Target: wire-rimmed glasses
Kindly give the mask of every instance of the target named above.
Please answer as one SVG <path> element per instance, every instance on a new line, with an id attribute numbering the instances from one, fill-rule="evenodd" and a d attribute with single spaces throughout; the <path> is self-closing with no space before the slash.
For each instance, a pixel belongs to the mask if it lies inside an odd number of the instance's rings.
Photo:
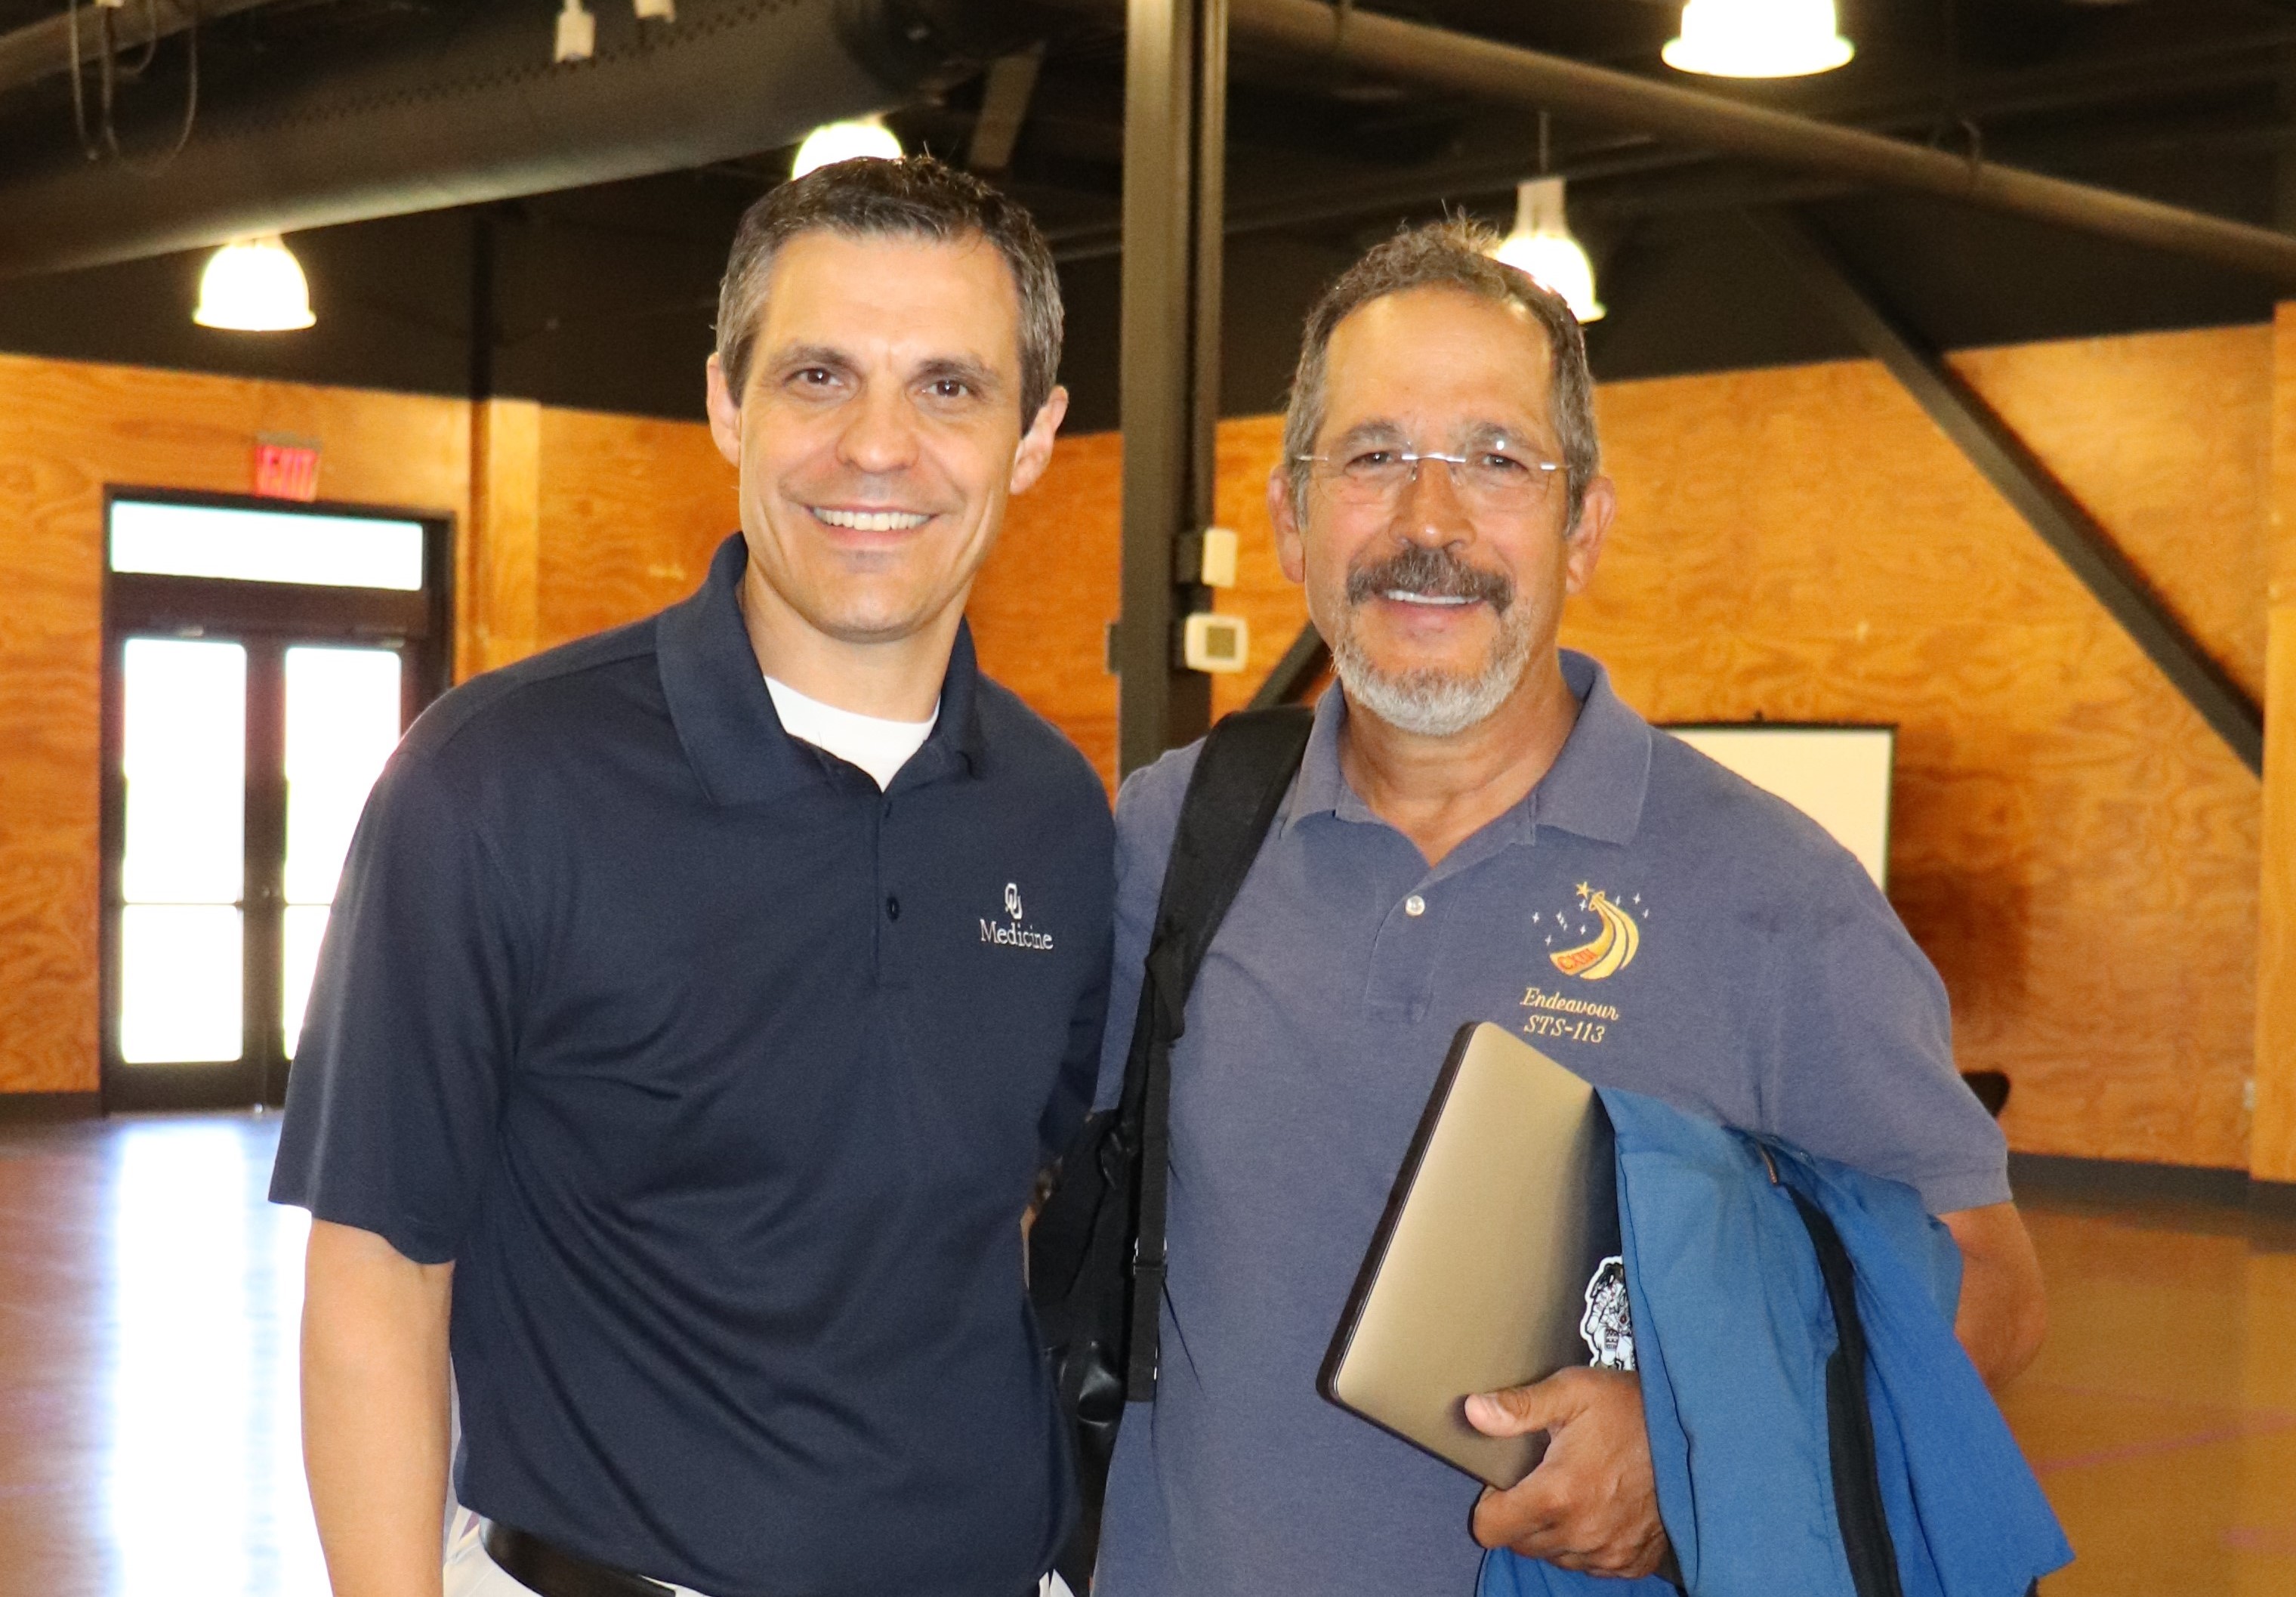
<path id="1" fill-rule="evenodd" d="M 1563 464 L 1533 457 L 1513 449 L 1486 446 L 1455 454 L 1382 444 L 1369 444 L 1331 454 L 1294 455 L 1293 463 L 1308 466 L 1316 478 L 1327 485 L 1340 504 L 1362 508 L 1392 508 L 1416 480 L 1423 462 L 1440 462 L 1448 468 L 1455 494 L 1470 508 L 1508 514 L 1528 513 L 1543 504 Z"/>

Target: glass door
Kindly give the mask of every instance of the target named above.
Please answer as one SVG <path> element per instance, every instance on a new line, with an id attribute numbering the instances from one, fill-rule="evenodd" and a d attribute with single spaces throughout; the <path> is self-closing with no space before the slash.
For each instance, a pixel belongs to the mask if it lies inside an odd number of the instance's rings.
<path id="1" fill-rule="evenodd" d="M 443 548 L 445 528 L 406 517 L 116 497 L 107 602 L 104 1016 L 104 1088 L 108 1107 L 213 1107 L 281 1100 L 344 855 L 370 788 L 411 716 L 443 685 Z M 373 558 L 373 543 L 395 549 L 394 563 Z M 411 531 L 418 558 L 403 558 Z"/>
<path id="2" fill-rule="evenodd" d="M 285 797 L 284 849 L 281 863 L 282 906 L 279 1019 L 282 1061 L 292 1060 L 316 961 L 347 848 L 373 784 L 400 736 L 405 689 L 400 651 L 395 648 L 298 645 L 283 650 L 283 773 Z"/>
<path id="3" fill-rule="evenodd" d="M 240 643 L 143 637 L 127 639 L 122 655 L 125 847 L 120 869 L 118 1056 L 127 1064 L 234 1064 L 245 1058 L 242 945 L 246 903 L 245 755 L 248 684 L 247 649 Z"/>

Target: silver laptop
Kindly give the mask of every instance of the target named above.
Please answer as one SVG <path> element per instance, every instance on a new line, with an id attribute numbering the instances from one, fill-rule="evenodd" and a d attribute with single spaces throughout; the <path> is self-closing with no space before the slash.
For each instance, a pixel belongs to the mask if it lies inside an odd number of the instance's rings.
<path id="1" fill-rule="evenodd" d="M 1544 1432 L 1511 1439 L 1485 1436 L 1465 1420 L 1467 1395 L 1532 1382 L 1569 1366 L 1620 1362 L 1626 1323 L 1610 1124 L 1589 1084 L 1503 1027 L 1487 1023 L 1462 1029 L 1410 1148 L 1317 1383 L 1324 1397 L 1496 1487 L 1511 1487 L 1536 1467 L 1547 1445 Z"/>

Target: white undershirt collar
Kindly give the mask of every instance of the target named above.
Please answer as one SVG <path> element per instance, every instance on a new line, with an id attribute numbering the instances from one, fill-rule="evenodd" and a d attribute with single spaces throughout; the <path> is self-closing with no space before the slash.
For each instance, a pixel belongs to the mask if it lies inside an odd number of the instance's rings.
<path id="1" fill-rule="evenodd" d="M 931 716 L 921 722 L 902 721 L 861 714 L 822 703 L 767 675 L 765 679 L 782 726 L 790 734 L 866 771 L 882 790 L 923 744 L 936 726 L 940 707 L 937 699 Z"/>

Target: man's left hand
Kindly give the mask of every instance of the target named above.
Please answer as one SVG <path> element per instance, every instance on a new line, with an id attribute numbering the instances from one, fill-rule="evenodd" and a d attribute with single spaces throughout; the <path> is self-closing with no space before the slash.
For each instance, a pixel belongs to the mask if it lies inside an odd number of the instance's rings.
<path id="1" fill-rule="evenodd" d="M 1659 1569 L 1669 1544 L 1659 1513 L 1638 1378 L 1630 1372 L 1572 1368 L 1535 1384 L 1468 1398 L 1465 1416 L 1487 1435 L 1508 1436 L 1547 1429 L 1551 1443 L 1539 1466 L 1508 1491 L 1486 1488 L 1473 1512 L 1472 1529 L 1478 1542 L 1576 1571 L 1624 1577 L 1649 1576 Z"/>

